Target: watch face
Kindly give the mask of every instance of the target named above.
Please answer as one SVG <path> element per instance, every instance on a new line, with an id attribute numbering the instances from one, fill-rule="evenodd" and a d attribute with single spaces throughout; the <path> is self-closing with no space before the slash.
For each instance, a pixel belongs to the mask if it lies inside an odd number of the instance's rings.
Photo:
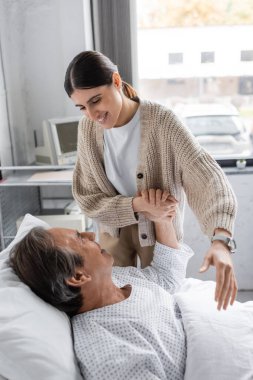
<path id="1" fill-rule="evenodd" d="M 236 244 L 234 239 L 230 239 L 228 243 L 229 249 L 230 247 L 232 252 L 233 251 L 236 249 Z"/>

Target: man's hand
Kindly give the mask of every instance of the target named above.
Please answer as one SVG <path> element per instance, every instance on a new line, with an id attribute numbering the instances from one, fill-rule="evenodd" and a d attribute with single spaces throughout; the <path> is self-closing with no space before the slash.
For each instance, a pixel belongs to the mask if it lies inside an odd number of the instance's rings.
<path id="1" fill-rule="evenodd" d="M 163 191 L 159 189 L 152 189 L 148 190 L 144 190 L 137 194 L 137 196 L 140 200 L 139 204 L 141 204 L 139 211 L 145 216 L 152 221 L 158 221 L 170 217 L 170 218 L 174 217 L 176 213 L 176 209 L 178 201 L 171 195 L 170 195 L 168 191 Z"/>
<path id="2" fill-rule="evenodd" d="M 208 251 L 206 255 L 203 263 L 200 269 L 201 274 L 202 273 L 208 270 L 209 266 L 212 265 L 216 267 L 216 282 L 215 299 L 218 303 L 217 307 L 219 311 L 223 307 L 224 311 L 227 308 L 228 304 L 232 305 L 235 300 L 238 288 L 230 252 L 228 248 L 220 241 L 214 241 Z"/>

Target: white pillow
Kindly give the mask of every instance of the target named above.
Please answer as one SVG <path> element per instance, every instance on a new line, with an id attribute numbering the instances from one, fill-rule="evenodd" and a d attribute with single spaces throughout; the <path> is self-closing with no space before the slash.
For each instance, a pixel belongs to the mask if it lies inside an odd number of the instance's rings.
<path id="1" fill-rule="evenodd" d="M 185 282 L 182 293 L 176 293 L 175 297 L 182 313 L 183 322 L 187 338 L 187 354 L 185 380 L 212 380 L 216 379 L 221 380 L 235 379 L 237 380 L 248 379 L 253 379 L 253 302 L 240 303 L 236 301 L 233 306 L 229 306 L 227 310 L 217 311 L 217 304 L 214 300 L 215 283 L 211 281 L 191 281 L 189 278 L 189 283 Z"/>
<path id="2" fill-rule="evenodd" d="M 30 288 L 23 284 L 8 266 L 6 262 L 9 256 L 10 249 L 28 233 L 32 227 L 38 226 L 49 227 L 46 223 L 28 214 L 27 214 L 24 219 L 13 242 L 5 250 L 0 253 L 0 368 L 0 375 L 9 380 L 32 380 L 36 379 L 41 380 L 82 380 L 74 354 L 70 323 L 67 316 L 42 300 L 33 293 Z"/>

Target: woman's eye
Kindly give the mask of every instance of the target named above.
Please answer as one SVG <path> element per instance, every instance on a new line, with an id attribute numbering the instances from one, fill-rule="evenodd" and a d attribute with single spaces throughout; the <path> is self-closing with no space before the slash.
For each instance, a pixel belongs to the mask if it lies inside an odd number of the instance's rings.
<path id="1" fill-rule="evenodd" d="M 98 99 L 94 99 L 92 102 L 92 104 L 94 104 L 98 103 L 101 99 L 102 98 L 96 98 Z"/>

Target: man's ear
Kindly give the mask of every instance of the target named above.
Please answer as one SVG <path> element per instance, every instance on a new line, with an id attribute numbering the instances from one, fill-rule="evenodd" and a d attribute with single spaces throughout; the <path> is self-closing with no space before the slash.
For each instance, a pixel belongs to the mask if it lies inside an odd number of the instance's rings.
<path id="1" fill-rule="evenodd" d="M 116 88 L 119 89 L 122 87 L 122 80 L 120 74 L 118 72 L 114 72 L 112 76 L 112 81 Z"/>
<path id="2" fill-rule="evenodd" d="M 84 270 L 77 270 L 74 276 L 71 277 L 66 280 L 66 283 L 70 286 L 76 287 L 80 287 L 87 283 L 91 281 L 91 276 L 87 274 Z"/>

